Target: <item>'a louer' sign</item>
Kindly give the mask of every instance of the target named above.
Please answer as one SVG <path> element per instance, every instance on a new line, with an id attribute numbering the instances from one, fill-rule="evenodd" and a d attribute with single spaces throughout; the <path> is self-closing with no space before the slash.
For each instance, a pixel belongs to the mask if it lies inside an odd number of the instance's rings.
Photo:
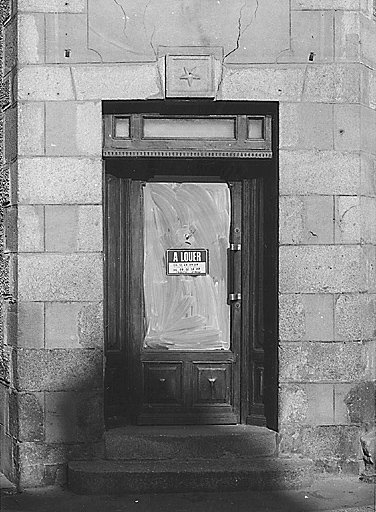
<path id="1" fill-rule="evenodd" d="M 168 249 L 166 255 L 167 275 L 206 275 L 208 272 L 209 257 L 207 249 Z"/>

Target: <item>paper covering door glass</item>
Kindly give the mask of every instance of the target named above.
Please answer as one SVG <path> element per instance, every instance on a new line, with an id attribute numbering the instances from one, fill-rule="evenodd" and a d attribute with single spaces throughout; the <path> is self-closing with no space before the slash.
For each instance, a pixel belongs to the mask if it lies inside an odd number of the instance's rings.
<path id="1" fill-rule="evenodd" d="M 144 289 L 146 334 L 143 349 L 194 351 L 226 350 L 230 348 L 230 309 L 227 303 L 227 250 L 229 246 L 231 199 L 228 185 L 224 183 L 147 183 L 144 188 Z M 209 257 L 209 272 L 205 275 L 166 275 L 166 250 L 171 249 L 196 249 L 207 249 Z"/>

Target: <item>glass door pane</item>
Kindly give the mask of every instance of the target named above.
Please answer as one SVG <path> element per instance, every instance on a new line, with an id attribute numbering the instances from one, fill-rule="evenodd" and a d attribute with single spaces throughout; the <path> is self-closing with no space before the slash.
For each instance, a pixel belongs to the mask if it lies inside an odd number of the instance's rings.
<path id="1" fill-rule="evenodd" d="M 144 191 L 144 289 L 146 334 L 144 341 L 144 349 L 195 351 L 200 350 L 224 350 L 230 348 L 230 309 L 227 303 L 227 250 L 229 246 L 231 203 L 230 190 L 226 183 L 146 183 Z M 173 270 L 172 275 L 168 275 L 169 271 Z M 167 258 L 168 249 L 171 256 Z"/>

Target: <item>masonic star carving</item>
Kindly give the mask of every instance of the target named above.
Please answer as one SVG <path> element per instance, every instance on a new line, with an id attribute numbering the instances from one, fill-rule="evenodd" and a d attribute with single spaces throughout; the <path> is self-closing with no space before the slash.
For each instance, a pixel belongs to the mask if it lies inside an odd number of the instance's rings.
<path id="1" fill-rule="evenodd" d="M 194 73 L 196 68 L 197 67 L 195 67 L 190 70 L 186 67 L 184 67 L 184 73 L 180 78 L 180 80 L 187 80 L 188 86 L 191 87 L 193 82 L 193 80 L 201 80 L 201 78 L 197 75 Z"/>

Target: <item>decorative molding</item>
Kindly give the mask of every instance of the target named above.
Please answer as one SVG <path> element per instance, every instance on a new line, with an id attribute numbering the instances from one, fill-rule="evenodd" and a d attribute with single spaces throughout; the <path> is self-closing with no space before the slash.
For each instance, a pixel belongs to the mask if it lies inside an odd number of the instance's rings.
<path id="1" fill-rule="evenodd" d="M 239 151 L 201 150 L 138 150 L 119 149 L 115 150 L 103 150 L 103 157 L 163 157 L 186 158 L 227 158 L 268 159 L 272 158 L 272 151 Z"/>

